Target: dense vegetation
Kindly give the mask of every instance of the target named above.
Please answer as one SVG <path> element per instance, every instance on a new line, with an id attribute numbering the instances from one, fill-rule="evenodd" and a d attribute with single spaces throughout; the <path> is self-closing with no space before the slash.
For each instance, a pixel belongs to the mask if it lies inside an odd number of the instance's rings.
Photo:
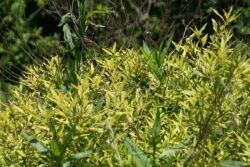
<path id="1" fill-rule="evenodd" d="M 250 165 L 250 55 L 249 42 L 247 38 L 250 29 L 244 20 L 249 17 L 249 6 L 243 1 L 236 5 L 236 9 L 226 7 L 233 4 L 198 1 L 197 6 L 192 5 L 196 3 L 192 0 L 189 5 L 182 4 L 178 6 L 174 0 L 168 2 L 160 1 L 101 1 L 50 1 L 8 0 L 1 3 L 0 15 L 2 20 L 1 29 L 0 57 L 2 72 L 1 90 L 0 95 L 6 99 L 1 101 L 0 126 L 0 166 L 137 166 L 141 167 L 162 166 L 220 166 L 225 167 Z M 57 28 L 40 25 L 34 20 L 51 17 Z M 172 20 L 164 17 L 169 15 L 178 17 L 169 29 L 165 29 Z M 190 17 L 194 17 L 192 24 L 186 24 Z M 223 11 L 208 7 L 215 7 L 228 9 Z M 179 25 L 178 19 L 182 19 L 185 24 Z M 57 11 L 59 15 L 54 15 L 48 11 Z M 196 21 L 194 16 L 203 19 Z M 5 15 L 10 8 L 11 14 Z M 92 38 L 92 33 L 99 33 Z M 119 5 L 124 6 L 120 10 Z M 112 47 L 106 47 L 112 43 Z M 130 34 L 133 28 L 134 33 Z"/>

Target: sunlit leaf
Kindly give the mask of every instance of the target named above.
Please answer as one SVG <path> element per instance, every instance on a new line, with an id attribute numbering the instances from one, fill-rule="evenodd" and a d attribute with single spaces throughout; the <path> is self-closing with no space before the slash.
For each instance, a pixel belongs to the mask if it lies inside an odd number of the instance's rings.
<path id="1" fill-rule="evenodd" d="M 214 31 L 217 32 L 218 30 L 218 23 L 213 19 L 212 18 L 212 23 Z"/>
<path id="2" fill-rule="evenodd" d="M 224 21 L 225 21 L 223 16 L 219 14 L 219 12 L 215 9 L 212 8 L 212 11 Z"/>

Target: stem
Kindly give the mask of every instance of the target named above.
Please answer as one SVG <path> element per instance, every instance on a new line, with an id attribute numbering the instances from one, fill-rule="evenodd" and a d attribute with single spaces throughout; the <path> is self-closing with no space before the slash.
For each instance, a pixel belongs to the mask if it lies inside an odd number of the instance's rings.
<path id="1" fill-rule="evenodd" d="M 153 148 L 153 166 L 156 167 L 156 155 L 155 157 L 156 151 L 156 145 L 154 141 Z"/>

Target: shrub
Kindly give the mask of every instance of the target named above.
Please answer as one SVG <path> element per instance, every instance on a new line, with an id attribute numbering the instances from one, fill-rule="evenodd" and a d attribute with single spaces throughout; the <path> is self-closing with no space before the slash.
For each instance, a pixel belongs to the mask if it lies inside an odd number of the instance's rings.
<path id="1" fill-rule="evenodd" d="M 233 164 L 242 165 L 250 163 L 249 151 L 249 103 L 250 73 L 249 48 L 242 43 L 233 39 L 232 30 L 227 26 L 238 16 L 230 11 L 222 16 L 216 10 L 215 12 L 222 19 L 221 24 L 212 19 L 214 34 L 203 34 L 204 26 L 200 29 L 194 28 L 193 33 L 184 44 L 174 43 L 176 49 L 169 53 L 168 49 L 156 50 L 151 49 L 145 44 L 140 52 L 132 49 L 122 50 L 117 50 L 115 46 L 110 49 L 103 49 L 103 53 L 94 59 L 81 64 L 77 70 L 77 83 L 69 83 L 65 70 L 59 57 L 54 57 L 41 67 L 34 66 L 29 68 L 19 87 L 13 91 L 13 100 L 5 105 L 5 109 L 0 118 L 1 133 L 0 138 L 0 166 L 68 166 L 72 165 L 107 166 L 129 166 L 133 165 L 142 166 L 223 166 Z"/>

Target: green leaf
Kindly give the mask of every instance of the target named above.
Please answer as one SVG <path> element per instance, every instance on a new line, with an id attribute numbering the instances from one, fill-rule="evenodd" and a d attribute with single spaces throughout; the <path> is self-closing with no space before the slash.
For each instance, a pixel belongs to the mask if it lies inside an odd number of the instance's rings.
<path id="1" fill-rule="evenodd" d="M 162 50 L 160 54 L 159 67 L 163 67 L 162 66 L 164 62 L 164 60 L 166 56 L 169 51 L 170 47 L 172 43 L 172 40 L 174 33 L 173 31 L 170 36 L 166 42 L 166 46 L 162 49 L 162 46 L 160 46 L 160 50 Z"/>
<path id="2" fill-rule="evenodd" d="M 59 146 L 57 141 L 55 140 L 51 140 L 50 143 L 51 151 L 54 157 L 60 157 L 61 155 L 60 146 Z"/>
<path id="3" fill-rule="evenodd" d="M 114 55 L 114 51 L 113 53 L 112 50 L 103 48 L 101 49 L 106 53 L 111 56 Z"/>
<path id="4" fill-rule="evenodd" d="M 151 56 L 152 54 L 152 53 L 148 46 L 144 41 L 143 43 L 143 50 L 145 54 L 146 52 L 147 57 Z"/>
<path id="5" fill-rule="evenodd" d="M 156 116 L 154 122 L 153 129 L 153 133 L 152 138 L 153 136 L 153 140 L 155 140 L 160 137 L 161 124 L 160 111 L 157 111 Z"/>
<path id="6" fill-rule="evenodd" d="M 213 18 L 212 20 L 213 29 L 216 33 L 218 30 L 218 24 Z"/>
<path id="7" fill-rule="evenodd" d="M 214 13 L 218 16 L 224 21 L 225 21 L 224 17 L 221 15 L 220 15 L 218 11 L 212 8 L 211 8 Z"/>
<path id="8" fill-rule="evenodd" d="M 145 154 L 139 149 L 137 145 L 136 145 L 129 139 L 125 137 L 123 137 L 123 139 L 125 143 L 125 145 L 129 152 L 132 156 L 132 157 L 135 162 L 137 167 L 150 167 L 152 166 L 149 160 Z"/>
<path id="9" fill-rule="evenodd" d="M 207 24 L 208 23 L 204 24 L 202 28 L 199 30 L 200 34 L 202 34 L 202 33 L 205 29 L 207 25 Z"/>
<path id="10" fill-rule="evenodd" d="M 97 28 L 105 28 L 105 26 L 100 24 L 97 24 L 91 21 L 89 21 L 89 24 Z"/>
<path id="11" fill-rule="evenodd" d="M 208 34 L 207 34 L 203 36 L 201 40 L 202 44 L 202 46 L 205 46 L 206 42 L 207 44 Z"/>
<path id="12" fill-rule="evenodd" d="M 71 14 L 69 13 L 65 13 L 67 14 L 63 15 L 61 19 L 59 24 L 58 25 L 59 27 L 65 24 L 66 22 L 67 24 L 67 20 L 71 17 Z"/>
<path id="13" fill-rule="evenodd" d="M 70 129 L 68 133 L 64 136 L 63 140 L 62 149 L 63 154 L 70 143 L 71 142 L 76 130 L 76 124 L 74 124 Z"/>
<path id="14" fill-rule="evenodd" d="M 112 48 L 112 52 L 116 52 L 117 46 L 116 42 L 115 42 Z"/>
<path id="15" fill-rule="evenodd" d="M 158 70 L 157 60 L 158 58 L 156 54 L 153 54 L 153 53 L 146 43 L 144 41 L 143 43 L 143 47 L 142 49 L 143 55 L 145 58 L 151 70 L 155 72 Z"/>
<path id="16" fill-rule="evenodd" d="M 71 49 L 75 48 L 74 47 L 73 38 L 73 34 L 71 32 L 70 28 L 68 24 L 65 24 L 63 27 L 64 36 L 64 40 L 69 44 Z"/>
<path id="17" fill-rule="evenodd" d="M 168 52 L 173 40 L 174 33 L 173 31 L 170 35 L 170 36 L 167 41 L 166 43 L 166 47 L 165 47 Z"/>
<path id="18" fill-rule="evenodd" d="M 24 138 L 39 152 L 43 154 L 47 154 L 47 156 L 50 156 L 51 154 L 49 149 L 39 141 L 36 139 L 26 134 L 24 134 Z"/>
<path id="19" fill-rule="evenodd" d="M 245 166 L 245 163 L 241 162 L 242 161 L 228 160 L 223 160 L 219 161 L 219 164 L 223 167 L 241 167 Z"/>
<path id="20" fill-rule="evenodd" d="M 100 10 L 95 10 L 89 11 L 86 17 L 87 19 L 97 14 L 106 14 L 111 13 L 111 11 L 107 9 L 98 9 Z"/>
<path id="21" fill-rule="evenodd" d="M 25 4 L 25 2 L 23 1 L 18 0 L 20 1 L 13 2 L 10 9 L 10 13 L 17 19 L 21 19 L 24 14 Z"/>
<path id="22" fill-rule="evenodd" d="M 195 135 L 191 135 L 188 139 L 175 146 L 170 149 L 166 150 L 167 151 L 162 152 L 158 158 L 160 159 L 166 157 L 168 157 L 176 153 L 177 152 L 178 152 L 184 149 L 186 146 L 187 145 L 191 143 L 192 139 L 194 136 Z"/>
<path id="23" fill-rule="evenodd" d="M 181 151 L 183 148 L 176 148 L 174 147 L 170 149 L 165 151 L 164 152 L 160 154 L 159 159 L 166 157 L 168 157 L 172 155 L 177 152 Z"/>
<path id="24" fill-rule="evenodd" d="M 72 159 L 81 159 L 86 157 L 93 153 L 93 151 L 89 150 L 90 151 L 80 152 L 75 154 L 70 157 Z"/>
<path id="25" fill-rule="evenodd" d="M 54 126 L 55 125 L 50 125 L 50 129 L 52 132 L 52 136 L 54 141 L 55 139 L 58 143 L 59 144 L 61 145 L 57 132 Z"/>
<path id="26" fill-rule="evenodd" d="M 170 156 L 173 154 L 182 150 L 185 148 L 185 145 L 182 143 L 178 145 L 173 147 L 173 148 L 167 150 L 161 153 L 159 157 L 158 156 L 159 159 Z M 189 142 L 189 140 L 188 140 L 183 143 L 185 143 Z"/>

